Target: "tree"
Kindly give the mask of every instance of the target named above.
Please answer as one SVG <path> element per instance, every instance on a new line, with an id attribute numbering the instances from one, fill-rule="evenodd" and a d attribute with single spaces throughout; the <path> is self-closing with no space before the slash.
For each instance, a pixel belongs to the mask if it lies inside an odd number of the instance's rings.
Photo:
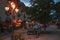
<path id="1" fill-rule="evenodd" d="M 56 9 L 56 14 L 59 19 L 60 15 L 60 2 L 56 3 L 54 6 L 55 11 Z"/>
<path id="2" fill-rule="evenodd" d="M 56 3 L 56 5 L 55 3 L 54 8 L 56 12 L 56 14 L 58 18 L 58 22 L 57 23 L 58 28 L 60 28 L 60 2 Z"/>
<path id="3" fill-rule="evenodd" d="M 32 6 L 30 7 L 32 8 L 31 11 L 32 17 L 35 17 L 34 20 L 41 21 L 39 22 L 46 24 L 44 23 L 48 23 L 49 20 L 50 22 L 50 17 L 49 16 L 50 12 L 53 8 L 54 3 L 53 0 L 32 0 L 34 1 L 30 0 Z"/>

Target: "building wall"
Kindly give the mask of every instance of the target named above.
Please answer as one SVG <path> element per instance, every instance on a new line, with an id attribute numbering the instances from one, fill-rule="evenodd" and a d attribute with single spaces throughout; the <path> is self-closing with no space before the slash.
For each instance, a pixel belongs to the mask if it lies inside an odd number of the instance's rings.
<path id="1" fill-rule="evenodd" d="M 5 11 L 5 7 L 8 3 L 7 0 L 1 0 L 0 3 L 0 18 L 1 16 L 0 20 L 5 21 L 6 16 Z"/>

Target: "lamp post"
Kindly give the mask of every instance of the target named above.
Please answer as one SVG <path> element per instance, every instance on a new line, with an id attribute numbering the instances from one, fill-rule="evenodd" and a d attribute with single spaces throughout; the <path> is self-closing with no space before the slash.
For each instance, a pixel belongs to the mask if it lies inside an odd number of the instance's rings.
<path id="1" fill-rule="evenodd" d="M 12 40 L 13 40 L 13 35 L 14 29 L 12 24 L 14 23 L 12 23 L 13 19 L 13 17 L 14 15 L 16 20 L 17 16 L 16 13 L 18 13 L 19 12 L 19 8 L 18 10 L 14 2 L 8 2 L 10 3 L 9 7 L 5 7 L 5 11 L 9 11 L 10 9 L 11 13 L 10 16 L 11 20 L 11 24 L 12 30 Z M 13 12 L 17 12 L 15 13 Z"/>

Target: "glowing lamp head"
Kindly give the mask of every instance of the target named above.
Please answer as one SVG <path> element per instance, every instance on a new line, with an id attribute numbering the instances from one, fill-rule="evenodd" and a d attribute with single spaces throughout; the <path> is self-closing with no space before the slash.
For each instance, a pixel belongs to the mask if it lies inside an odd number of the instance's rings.
<path id="1" fill-rule="evenodd" d="M 19 9 L 16 8 L 15 11 L 17 14 L 19 11 Z"/>
<path id="2" fill-rule="evenodd" d="M 9 9 L 9 7 L 5 7 L 5 10 L 8 11 Z"/>
<path id="3" fill-rule="evenodd" d="M 16 6 L 14 2 L 11 2 L 11 5 L 14 10 Z"/>
<path id="4" fill-rule="evenodd" d="M 11 2 L 11 5 L 14 5 L 14 2 Z"/>
<path id="5" fill-rule="evenodd" d="M 12 8 L 15 9 L 15 5 L 12 5 Z"/>

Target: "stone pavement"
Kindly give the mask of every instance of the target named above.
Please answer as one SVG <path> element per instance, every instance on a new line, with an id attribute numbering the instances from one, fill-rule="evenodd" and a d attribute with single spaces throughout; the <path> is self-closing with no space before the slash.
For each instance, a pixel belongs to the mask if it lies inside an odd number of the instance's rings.
<path id="1" fill-rule="evenodd" d="M 25 35 L 25 40 L 60 40 L 60 36 L 56 35 L 52 35 L 42 34 L 37 38 L 36 39 L 35 35 Z M 2 39 L 0 40 L 11 40 L 11 37 L 9 36 L 7 36 Z"/>
<path id="2" fill-rule="evenodd" d="M 36 35 L 25 35 L 26 40 L 60 40 L 60 35 L 54 34 L 39 34 L 41 35 L 37 38 L 36 39 Z"/>
<path id="3" fill-rule="evenodd" d="M 40 34 L 40 35 L 37 39 L 35 35 L 28 35 L 24 33 L 23 35 L 25 39 L 26 40 L 60 40 L 60 35 L 58 34 Z M 1 37 L 0 36 L 0 40 L 11 40 L 11 34 Z M 26 32 L 23 30 L 17 30 L 15 31 L 22 32 Z"/>

